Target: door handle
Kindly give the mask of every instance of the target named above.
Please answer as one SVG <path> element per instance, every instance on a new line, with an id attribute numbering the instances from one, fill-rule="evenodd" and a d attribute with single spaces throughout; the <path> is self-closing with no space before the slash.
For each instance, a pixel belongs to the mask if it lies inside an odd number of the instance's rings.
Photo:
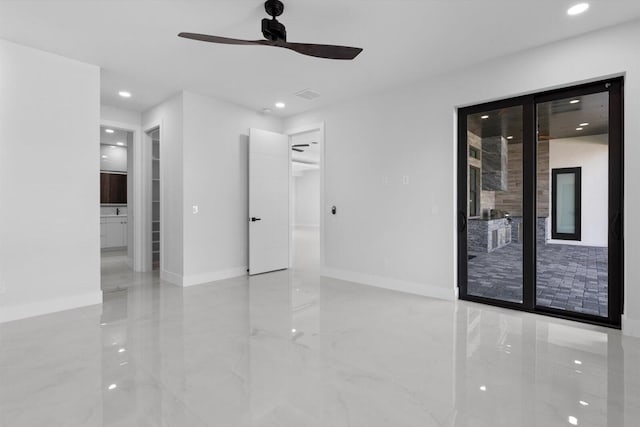
<path id="1" fill-rule="evenodd" d="M 262 219 L 260 218 L 252 217 L 250 220 L 252 222 L 259 221 Z"/>
<path id="2" fill-rule="evenodd" d="M 620 240 L 621 238 L 621 228 L 622 222 L 621 220 L 622 216 L 620 212 L 617 212 L 612 221 L 610 227 L 610 231 L 613 236 L 616 240 Z"/>
<path id="3" fill-rule="evenodd" d="M 467 220 L 466 215 L 463 211 L 459 211 L 459 232 L 463 232 L 466 230 L 467 226 Z"/>

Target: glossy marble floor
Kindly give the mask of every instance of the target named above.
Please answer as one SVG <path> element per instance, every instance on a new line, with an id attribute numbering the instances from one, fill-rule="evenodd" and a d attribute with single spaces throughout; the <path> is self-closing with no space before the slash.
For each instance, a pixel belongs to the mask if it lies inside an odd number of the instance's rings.
<path id="1" fill-rule="evenodd" d="M 142 274 L 136 274 L 127 264 L 127 254 L 126 250 L 119 250 L 115 251 L 101 251 L 101 290 L 106 292 L 122 290 L 134 285 L 140 280 L 148 279 L 150 275 Z"/>
<path id="2" fill-rule="evenodd" d="M 361 427 L 498 426 L 637 426 L 640 415 L 640 340 L 623 337 L 618 331 L 462 302 L 442 301 L 319 277 L 314 231 L 297 230 L 295 267 L 291 270 L 251 277 L 242 277 L 185 289 L 163 284 L 153 274 L 122 291 L 105 293 L 105 304 L 0 325 L 0 426 L 5 427 L 38 426 L 149 426 Z"/>

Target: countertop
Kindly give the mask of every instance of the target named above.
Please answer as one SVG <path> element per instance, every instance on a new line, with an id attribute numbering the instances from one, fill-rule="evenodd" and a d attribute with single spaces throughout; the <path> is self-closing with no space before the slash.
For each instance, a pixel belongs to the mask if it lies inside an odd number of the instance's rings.
<path id="1" fill-rule="evenodd" d="M 470 221 L 483 221 L 487 222 L 492 221 L 504 220 L 508 219 L 506 217 L 492 218 L 473 217 L 467 219 Z"/>

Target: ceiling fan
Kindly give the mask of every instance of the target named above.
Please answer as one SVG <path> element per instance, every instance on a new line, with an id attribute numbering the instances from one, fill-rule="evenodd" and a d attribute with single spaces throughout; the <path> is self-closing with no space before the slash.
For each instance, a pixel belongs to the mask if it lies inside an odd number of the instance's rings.
<path id="1" fill-rule="evenodd" d="M 264 40 L 243 40 L 202 34 L 183 32 L 178 34 L 179 37 L 208 42 L 224 44 L 239 45 L 258 45 L 278 47 L 289 49 L 301 54 L 315 57 L 331 59 L 350 60 L 354 59 L 364 49 L 354 47 L 330 45 L 299 43 L 286 42 L 286 27 L 275 18 L 284 12 L 284 4 L 279 0 L 267 0 L 264 4 L 266 13 L 271 16 L 271 19 L 266 18 L 262 19 L 262 32 L 265 38 Z"/>
<path id="2" fill-rule="evenodd" d="M 293 144 L 291 147 L 292 150 L 298 152 L 303 152 L 306 151 L 300 148 L 301 147 L 308 147 L 311 145 L 307 143 L 308 144 Z M 312 141 L 311 144 L 318 144 L 318 142 L 316 141 Z"/>

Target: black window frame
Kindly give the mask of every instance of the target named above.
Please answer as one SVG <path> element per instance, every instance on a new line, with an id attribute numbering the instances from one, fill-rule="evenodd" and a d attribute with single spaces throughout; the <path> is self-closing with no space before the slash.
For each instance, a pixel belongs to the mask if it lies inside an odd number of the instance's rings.
<path id="1" fill-rule="evenodd" d="M 557 240 L 581 241 L 581 221 L 582 215 L 581 202 L 582 198 L 581 195 L 582 191 L 581 180 L 581 167 L 572 167 L 570 168 L 556 168 L 552 169 L 552 206 L 551 211 L 552 233 L 552 239 Z M 575 178 L 575 192 L 574 196 L 575 216 L 575 228 L 574 233 L 562 233 L 557 231 L 557 198 L 558 194 L 557 187 L 557 175 L 574 174 Z"/>
<path id="2" fill-rule="evenodd" d="M 472 186 L 471 177 L 469 180 L 469 217 L 479 217 L 480 215 L 479 209 L 481 193 L 481 187 L 480 183 L 481 171 L 478 167 L 470 165 L 469 168 L 469 174 L 470 178 L 472 168 L 475 172 L 475 187 L 472 192 Z M 471 205 L 473 205 L 475 209 L 471 210 Z"/>

